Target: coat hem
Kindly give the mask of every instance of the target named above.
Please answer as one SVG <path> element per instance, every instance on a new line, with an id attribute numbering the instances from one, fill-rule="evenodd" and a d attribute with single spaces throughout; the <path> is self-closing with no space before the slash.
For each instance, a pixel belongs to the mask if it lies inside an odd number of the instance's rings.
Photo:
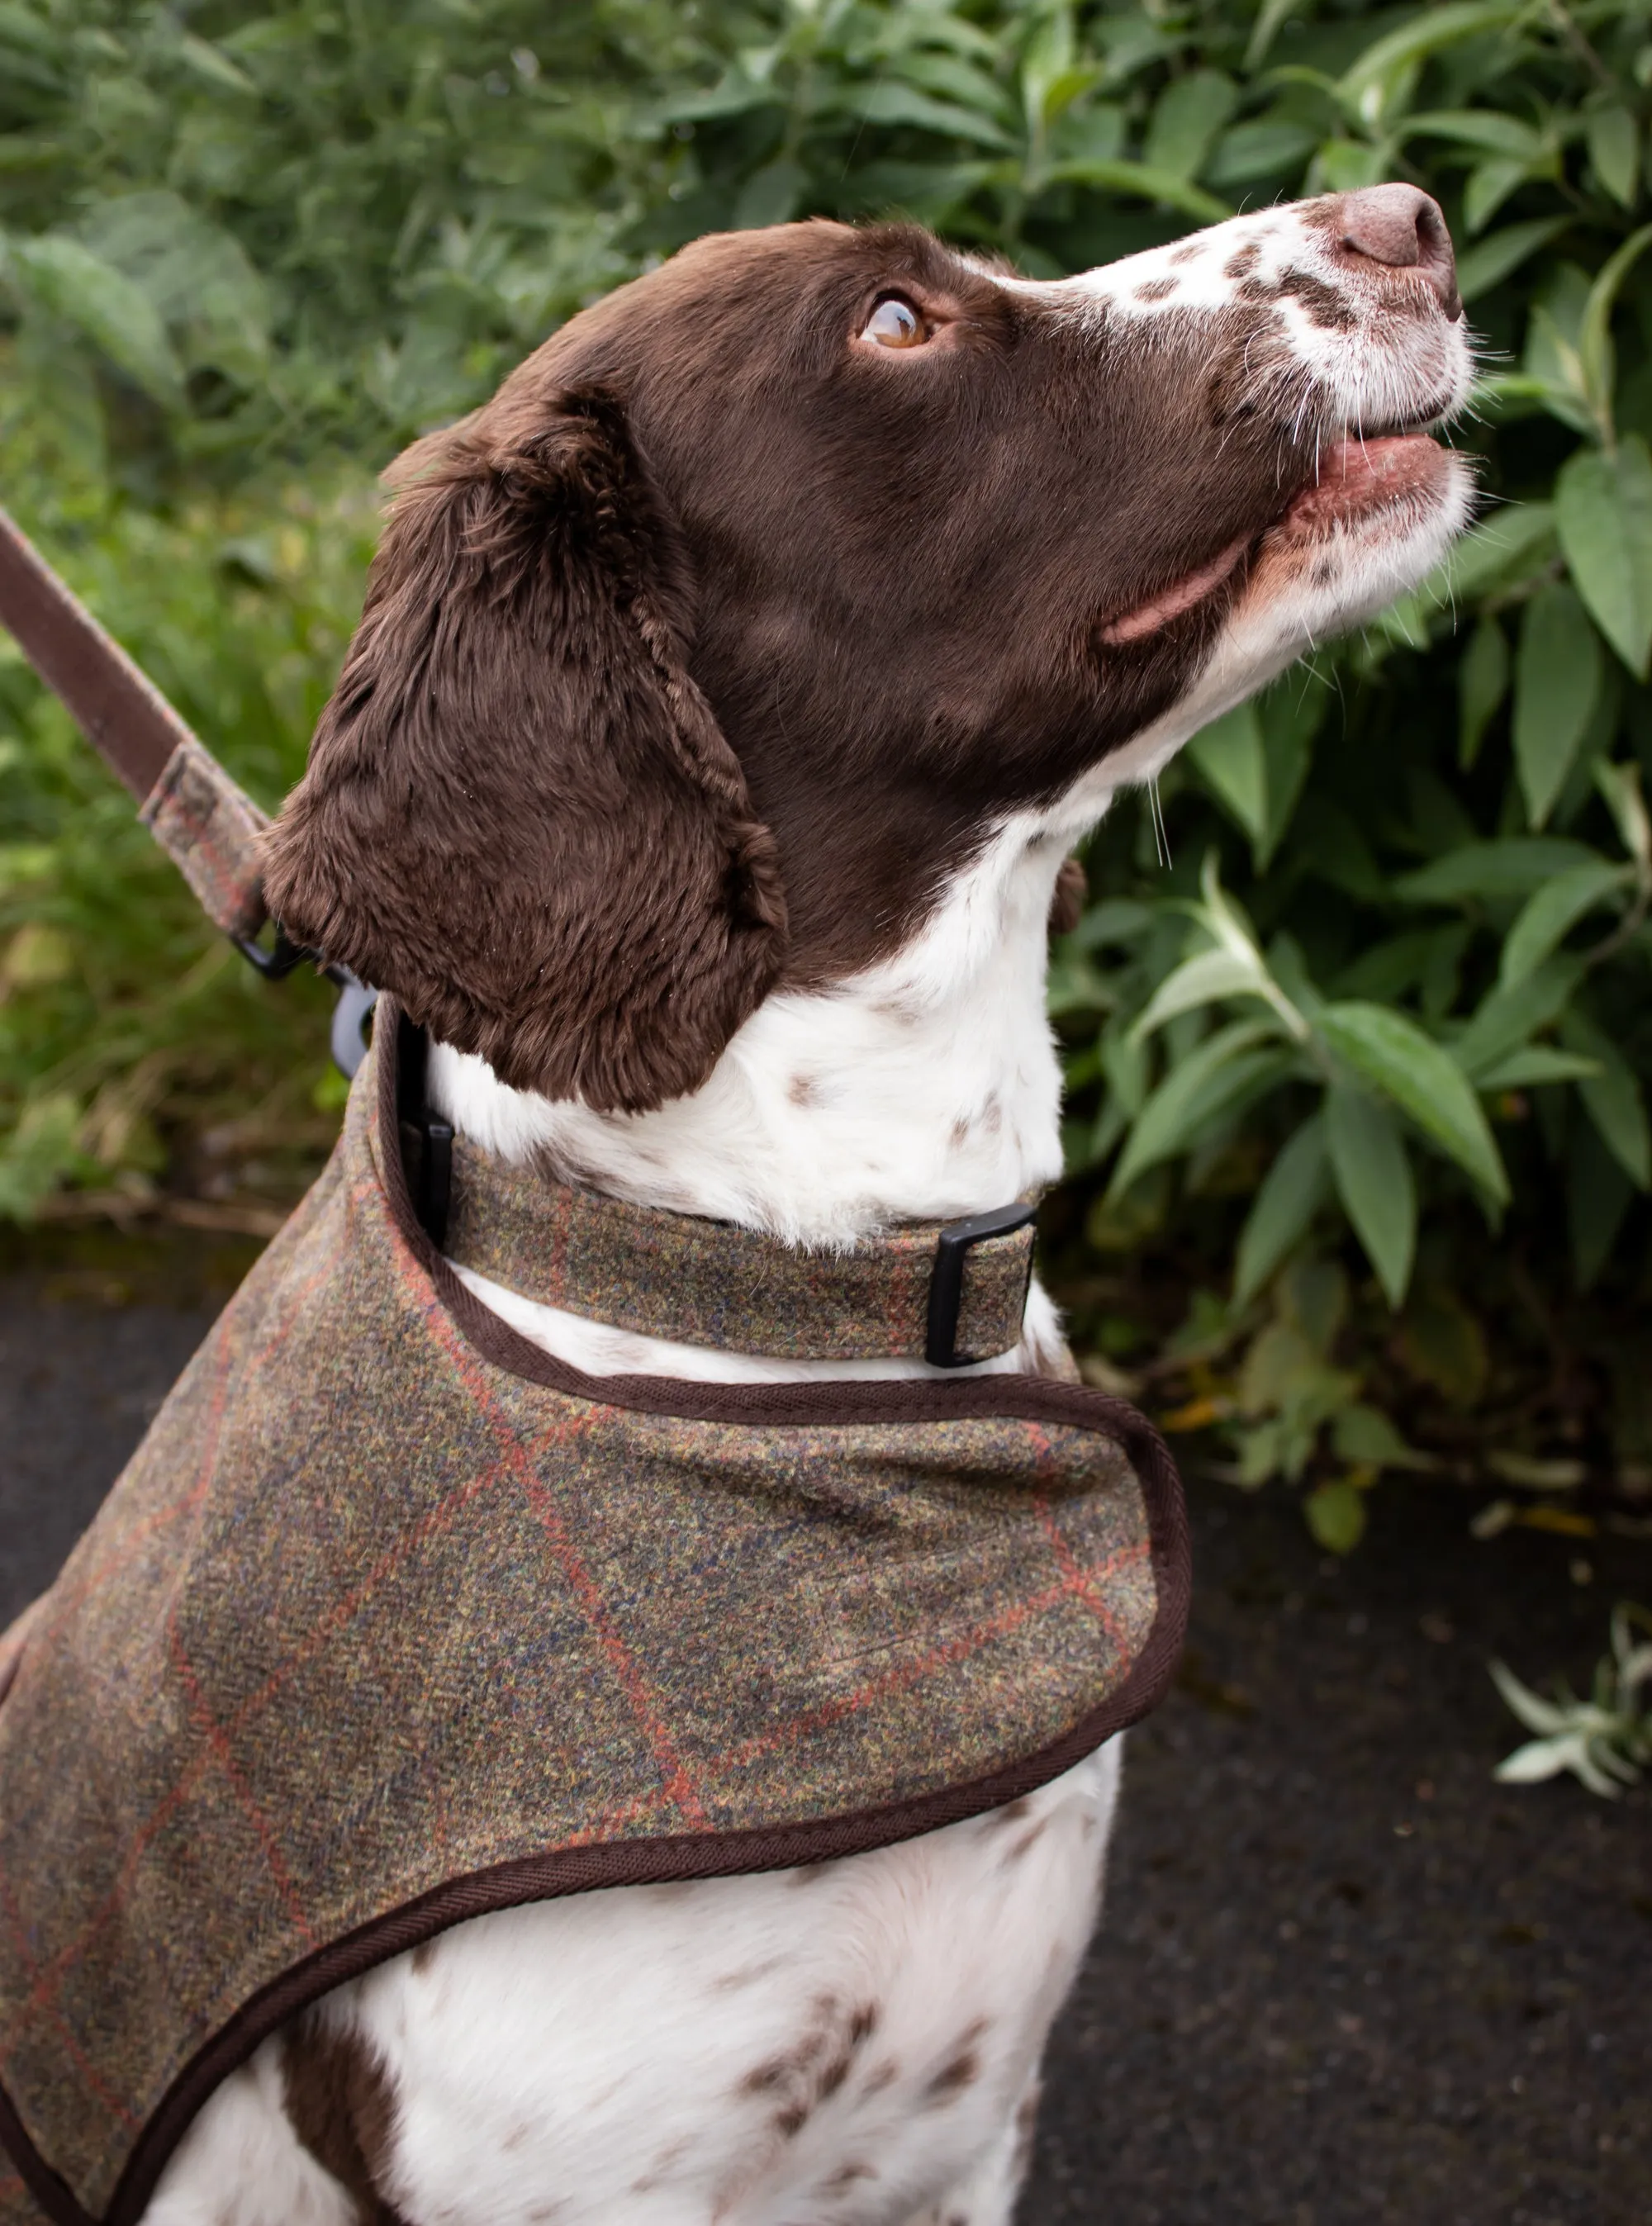
<path id="1" fill-rule="evenodd" d="M 884 1806 L 776 1827 L 613 1841 L 511 1860 L 447 1882 L 318 1949 L 251 1997 L 204 2044 L 175 2077 L 136 2141 L 101 2223 L 37 2151 L 0 2083 L 0 2145 L 52 2226 L 137 2226 L 175 2147 L 212 2093 L 276 2028 L 325 1994 L 461 1922 L 482 1914 L 610 1886 L 671 1882 L 794 1867 L 871 1851 L 981 1815 L 1037 1790 L 1153 1709 L 1167 1689 L 1183 1645 L 1191 1599 L 1191 1550 L 1179 1476 L 1160 1433 L 1133 1407 L 1079 1385 L 1022 1374 L 968 1378 L 720 1385 L 657 1377 L 588 1377 L 519 1335 L 467 1290 L 416 1220 L 402 1161 L 396 1107 L 397 1014 L 386 999 L 378 1013 L 377 1167 L 393 1222 L 455 1327 L 483 1360 L 505 1371 L 596 1405 L 713 1421 L 813 1428 L 1010 1417 L 1083 1428 L 1111 1437 L 1128 1455 L 1142 1491 L 1156 1594 L 1155 1617 L 1141 1653 L 1118 1689 L 1054 1743 L 975 1780 Z"/>

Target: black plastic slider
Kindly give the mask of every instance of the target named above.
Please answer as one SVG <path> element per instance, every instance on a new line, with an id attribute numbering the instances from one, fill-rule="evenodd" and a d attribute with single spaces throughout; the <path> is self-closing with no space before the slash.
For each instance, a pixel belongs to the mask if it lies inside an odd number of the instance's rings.
<path id="1" fill-rule="evenodd" d="M 924 1358 L 930 1365 L 951 1369 L 974 1364 L 995 1355 L 958 1353 L 956 1349 L 967 1252 L 975 1245 L 1013 1232 L 1035 1220 L 1036 1205 L 1023 1200 L 945 1225 L 937 1238 L 931 1280 Z M 1027 1282 L 1031 1282 L 1032 1256 L 1029 1248 Z"/>

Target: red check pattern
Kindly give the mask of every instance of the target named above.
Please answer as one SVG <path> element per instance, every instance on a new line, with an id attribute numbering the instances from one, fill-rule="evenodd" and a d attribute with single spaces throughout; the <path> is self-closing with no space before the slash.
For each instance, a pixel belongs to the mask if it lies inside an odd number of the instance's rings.
<path id="1" fill-rule="evenodd" d="M 1101 1429 L 987 1413 L 933 1421 L 708 1421 L 580 1396 L 500 1366 L 474 1345 L 391 1212 L 372 1155 L 368 1091 L 359 1085 L 334 1162 L 203 1345 L 44 1606 L 0 1721 L 0 2087 L 39 2153 L 98 2217 L 169 2085 L 246 2004 L 306 1956 L 457 1879 L 558 1852 L 777 1830 L 888 1809 L 984 1779 L 1059 1742 L 1123 1686 L 1160 1615 L 1143 1491 L 1119 1442 Z M 39 2217 L 20 2179 L 0 2182 L 0 2226 Z"/>

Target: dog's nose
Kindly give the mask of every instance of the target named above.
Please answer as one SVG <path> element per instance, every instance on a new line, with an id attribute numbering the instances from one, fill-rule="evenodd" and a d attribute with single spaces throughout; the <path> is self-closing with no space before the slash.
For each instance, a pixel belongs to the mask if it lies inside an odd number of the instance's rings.
<path id="1" fill-rule="evenodd" d="M 1439 205 L 1422 190 L 1405 183 L 1390 183 L 1351 192 L 1341 197 L 1338 242 L 1344 251 L 1391 269 L 1415 270 L 1433 289 L 1449 318 L 1454 321 L 1463 314 L 1452 238 Z"/>

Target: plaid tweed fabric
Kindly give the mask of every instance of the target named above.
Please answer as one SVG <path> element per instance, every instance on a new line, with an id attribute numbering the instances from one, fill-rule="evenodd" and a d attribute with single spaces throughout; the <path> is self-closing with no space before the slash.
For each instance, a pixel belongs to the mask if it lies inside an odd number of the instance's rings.
<path id="1" fill-rule="evenodd" d="M 261 893 L 261 864 L 257 841 L 268 819 L 200 744 L 187 739 L 178 743 L 138 815 L 178 867 L 211 919 L 226 933 L 243 938 L 255 937 L 267 916 Z"/>
<path id="2" fill-rule="evenodd" d="M 943 1384 L 721 1387 L 575 1377 L 485 1315 L 410 1224 L 401 1174 L 375 1161 L 375 1131 L 396 1132 L 368 1062 L 329 1169 L 226 1309 L 37 1613 L 0 1715 L 0 2133 L 25 2175 L 0 2177 L 0 2222 L 137 2218 L 168 2148 L 219 2077 L 292 2007 L 461 1916 L 587 1885 L 760 1867 L 874 1845 L 988 1806 L 1050 1777 L 1158 1696 L 1172 1662 L 1186 1581 L 1173 1479 L 1144 1485 L 1107 1401 L 1015 1376 Z"/>
<path id="3" fill-rule="evenodd" d="M 443 1244 L 448 1256 L 525 1296 L 626 1330 L 690 1344 L 794 1360 L 923 1356 L 931 1273 L 942 1224 L 910 1224 L 842 1252 L 808 1251 L 730 1224 L 631 1205 L 493 1159 L 461 1138 L 454 1143 L 453 1203 Z M 1020 1339 L 1035 1237 L 1031 1225 L 975 1245 L 967 1255 L 955 1345 L 960 1354 L 981 1359 L 1009 1352 Z"/>

